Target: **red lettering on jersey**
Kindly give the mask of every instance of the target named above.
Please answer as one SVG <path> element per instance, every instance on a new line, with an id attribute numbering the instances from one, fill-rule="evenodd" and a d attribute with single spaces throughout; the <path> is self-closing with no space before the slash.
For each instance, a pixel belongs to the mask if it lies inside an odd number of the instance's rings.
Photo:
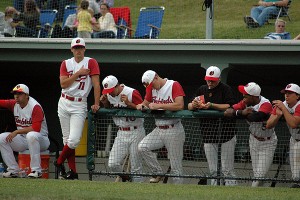
<path id="1" fill-rule="evenodd" d="M 155 99 L 158 97 L 154 96 L 152 97 L 153 101 L 152 102 L 154 103 L 167 104 L 173 103 L 173 101 L 172 101 L 170 96 L 169 95 L 168 99 L 165 100 L 163 99 L 158 98 L 160 99 Z"/>
<path id="2" fill-rule="evenodd" d="M 20 120 L 18 116 L 15 116 L 15 121 L 17 126 L 23 126 L 21 127 L 27 126 L 31 126 L 32 124 L 32 119 L 31 118 L 28 120 L 24 119 L 26 118 L 21 119 Z"/>

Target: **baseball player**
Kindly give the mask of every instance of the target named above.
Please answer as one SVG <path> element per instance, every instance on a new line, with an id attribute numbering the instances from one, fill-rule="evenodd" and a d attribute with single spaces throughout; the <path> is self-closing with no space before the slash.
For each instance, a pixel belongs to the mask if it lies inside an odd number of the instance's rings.
<path id="1" fill-rule="evenodd" d="M 300 151 L 300 127 L 299 129 L 300 121 L 300 87 L 296 84 L 290 83 L 280 92 L 285 94 L 285 101 L 277 100 L 272 101 L 274 108 L 272 112 L 270 117 L 267 122 L 266 128 L 273 128 L 277 124 L 279 120 L 282 116 L 285 118 L 289 131 L 291 135 L 290 142 L 290 151 L 289 151 L 291 171 L 293 180 L 298 181 L 300 180 L 300 163 L 299 159 Z M 290 187 L 295 188 L 300 188 L 300 185 L 295 183 Z"/>
<path id="2" fill-rule="evenodd" d="M 91 107 L 92 111 L 95 112 L 99 109 L 100 97 L 100 84 L 99 80 L 100 70 L 97 62 L 95 59 L 83 56 L 86 50 L 85 45 L 85 41 L 81 38 L 74 38 L 71 43 L 71 51 L 74 56 L 73 58 L 63 61 L 60 68 L 60 84 L 62 88 L 61 92 L 61 96 L 58 103 L 58 114 L 61 126 L 64 146 L 59 158 L 54 163 L 58 168 L 60 172 L 60 179 L 78 179 L 78 175 L 76 171 L 75 156 L 75 149 L 78 145 L 81 138 L 85 120 L 87 115 L 87 98 L 93 85 L 94 89 L 94 103 Z M 67 158 L 70 171 L 66 174 L 63 163 Z"/>
<path id="3" fill-rule="evenodd" d="M 30 164 L 31 172 L 27 177 L 34 178 L 40 178 L 42 175 L 40 152 L 47 150 L 50 144 L 48 137 L 48 130 L 46 121 L 44 113 L 42 108 L 40 104 L 33 98 L 29 94 L 29 89 L 26 85 L 22 84 L 17 84 L 11 92 L 14 94 L 14 99 L 6 100 L 0 100 L 0 107 L 8 109 L 13 112 L 17 129 L 12 132 L 5 132 L 0 135 L 0 147 L 1 153 L 3 160 L 8 167 L 7 172 L 3 173 L 3 177 L 8 178 L 17 178 L 20 170 L 18 164 L 15 159 L 13 151 L 19 152 L 26 151 L 24 150 L 29 149 L 31 159 Z"/>
<path id="4" fill-rule="evenodd" d="M 180 176 L 183 172 L 182 166 L 183 152 L 183 147 L 185 139 L 185 134 L 184 129 L 181 123 L 181 119 L 171 118 L 173 119 L 162 119 L 156 118 L 155 121 L 156 128 L 141 141 L 138 147 L 139 151 L 153 174 L 163 174 L 163 171 L 156 157 L 156 155 L 151 151 L 165 146 L 168 152 L 168 158 L 170 159 L 171 171 L 172 174 Z M 143 84 L 146 88 L 146 95 L 144 100 L 141 104 L 137 105 L 137 109 L 141 110 L 146 107 L 152 110 L 167 110 L 176 111 L 184 109 L 184 98 L 185 94 L 180 84 L 176 81 L 161 78 L 157 73 L 151 70 L 148 70 L 143 74 L 142 79 Z M 155 176 L 150 179 L 150 183 L 157 183 L 164 178 L 161 176 Z M 183 182 L 182 178 L 174 177 L 172 182 L 179 185 Z"/>
<path id="5" fill-rule="evenodd" d="M 225 177 L 235 177 L 234 168 L 234 153 L 236 141 L 235 130 L 235 119 L 224 119 L 221 121 L 217 120 L 214 118 L 206 118 L 200 120 L 201 126 L 201 132 L 203 135 L 204 147 L 205 153 L 208 163 L 210 172 L 212 176 L 216 176 L 218 167 L 218 145 L 221 144 L 221 156 L 222 172 Z M 206 109 L 204 110 L 211 109 L 224 111 L 235 103 L 235 99 L 231 87 L 221 82 L 220 79 L 221 72 L 219 68 L 215 66 L 210 66 L 206 71 L 205 79 L 207 84 L 202 86 L 196 91 L 194 99 L 188 105 L 188 110 Z M 227 179 L 229 180 L 225 180 L 225 185 L 235 185 L 237 184 L 235 180 L 231 180 Z M 217 185 L 217 180 L 212 178 L 211 185 Z M 219 127 L 222 127 L 221 131 Z"/>
<path id="6" fill-rule="evenodd" d="M 144 120 L 143 118 L 129 117 L 113 117 L 114 122 L 119 128 L 112 148 L 110 152 L 108 165 L 112 170 L 114 172 L 122 172 L 121 162 L 122 162 L 128 153 L 130 155 L 131 169 L 131 174 L 138 173 L 142 173 L 142 161 L 137 149 L 139 143 L 145 135 L 145 130 L 143 124 Z M 129 87 L 123 84 L 119 84 L 117 78 L 111 75 L 105 78 L 102 83 L 103 87 L 102 95 L 100 100 L 104 105 L 107 108 L 111 107 L 116 108 L 127 108 L 136 109 L 136 105 L 142 103 L 142 98 L 139 92 L 135 89 Z M 132 179 L 133 182 L 143 182 L 142 177 L 138 176 L 133 176 Z M 127 177 L 121 176 L 123 182 L 125 182 Z"/>
<path id="7" fill-rule="evenodd" d="M 243 100 L 229 108 L 225 111 L 224 115 L 228 117 L 236 117 L 245 118 L 249 125 L 250 135 L 249 142 L 252 165 L 255 178 L 261 178 L 265 177 L 273 161 L 273 159 L 278 140 L 274 130 L 274 128 L 266 129 L 266 123 L 272 110 L 272 105 L 269 100 L 264 97 L 260 95 L 261 89 L 259 85 L 253 82 L 251 82 L 244 86 L 242 85 L 238 86 L 239 91 L 243 94 Z M 257 187 L 263 185 L 262 181 L 257 180 L 252 182 L 252 187 Z"/>

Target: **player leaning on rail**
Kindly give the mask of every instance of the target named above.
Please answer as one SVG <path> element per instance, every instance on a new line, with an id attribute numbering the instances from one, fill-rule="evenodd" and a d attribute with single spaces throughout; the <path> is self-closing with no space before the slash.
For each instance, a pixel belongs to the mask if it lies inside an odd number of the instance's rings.
<path id="1" fill-rule="evenodd" d="M 242 85 L 238 87 L 239 91 L 243 94 L 243 100 L 229 108 L 225 111 L 224 115 L 227 117 L 233 117 L 244 118 L 249 125 L 250 135 L 249 140 L 250 152 L 254 176 L 256 178 L 264 178 L 269 170 L 272 163 L 275 151 L 277 144 L 277 137 L 275 133 L 274 128 L 270 129 L 266 129 L 266 123 L 272 110 L 272 106 L 269 100 L 264 97 L 260 95 L 261 89 L 259 85 L 253 82 L 251 82 L 244 86 Z M 263 186 L 263 182 L 258 180 L 252 182 L 252 187 Z"/>
<path id="2" fill-rule="evenodd" d="M 138 145 L 140 141 L 144 138 L 145 134 L 145 130 L 143 125 L 144 119 L 131 116 L 127 117 L 113 117 L 114 122 L 118 128 L 117 137 L 115 138 L 113 146 L 110 152 L 108 165 L 110 169 L 114 172 L 122 172 L 123 170 L 121 164 L 128 153 L 131 165 L 131 173 L 142 173 L 142 161 L 140 156 L 138 152 Z M 103 87 L 102 95 L 100 98 L 101 103 L 103 104 L 105 108 L 125 108 L 136 109 L 136 105 L 142 103 L 142 98 L 139 92 L 135 89 L 129 87 L 123 84 L 119 84 L 117 78 L 111 75 L 105 78 L 102 83 Z M 131 179 L 134 182 L 142 182 L 143 178 L 140 176 L 135 176 L 133 175 Z M 128 176 L 121 176 L 123 182 L 131 180 Z"/>

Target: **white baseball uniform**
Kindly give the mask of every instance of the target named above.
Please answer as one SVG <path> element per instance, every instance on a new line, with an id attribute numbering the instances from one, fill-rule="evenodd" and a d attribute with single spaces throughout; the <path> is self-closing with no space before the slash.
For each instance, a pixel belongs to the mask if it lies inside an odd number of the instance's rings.
<path id="1" fill-rule="evenodd" d="M 63 61 L 61 65 L 60 72 L 60 76 L 71 76 L 78 71 L 83 67 L 91 70 L 89 75 L 84 76 L 80 76 L 76 81 L 74 81 L 70 87 L 62 89 L 60 98 L 58 104 L 58 114 L 62 130 L 63 137 L 63 141 L 64 145 L 68 145 L 70 149 L 75 149 L 78 145 L 80 141 L 84 124 L 87 114 L 87 98 L 91 90 L 92 86 L 92 81 L 91 76 L 100 74 L 100 70 L 97 62 L 94 58 L 85 57 L 81 62 L 77 63 L 74 58 Z"/>
<path id="2" fill-rule="evenodd" d="M 144 121 L 144 118 L 128 117 L 113 117 L 114 122 L 119 129 L 109 156 L 109 160 L 108 165 L 114 172 L 122 172 L 121 164 L 128 152 L 130 156 L 131 168 L 131 173 L 142 173 L 142 161 L 138 151 L 138 145 L 141 140 L 145 137 L 145 130 L 143 125 Z M 134 89 L 121 84 L 120 86 L 124 88 L 119 95 L 114 97 L 108 94 L 108 100 L 113 107 L 117 108 L 128 107 L 121 99 L 122 94 L 128 96 L 128 100 L 136 105 L 142 103 L 142 98 L 139 92 Z M 133 182 L 140 182 L 143 180 L 141 176 L 133 176 L 132 178 Z"/>
<path id="3" fill-rule="evenodd" d="M 184 129 L 181 123 L 181 119 L 162 119 L 156 118 L 155 121 L 156 128 L 143 139 L 140 143 L 138 148 L 146 163 L 150 169 L 154 174 L 163 174 L 163 171 L 156 157 L 156 154 L 151 151 L 165 146 L 168 152 L 168 157 L 170 160 L 171 169 L 171 173 L 175 175 L 182 175 L 183 171 L 182 167 L 183 151 L 183 147 L 185 139 L 185 134 Z M 165 104 L 173 103 L 176 97 L 181 96 L 185 96 L 184 92 L 181 86 L 178 82 L 171 80 L 167 80 L 164 86 L 158 90 L 153 89 L 151 94 L 147 92 L 145 99 L 149 102 Z M 172 183 L 179 184 L 183 182 L 182 178 L 174 177 Z"/>
<path id="4" fill-rule="evenodd" d="M 266 119 L 258 122 L 252 122 L 246 121 L 249 125 L 250 135 L 249 141 L 250 151 L 251 158 L 254 176 L 256 178 L 261 178 L 265 177 L 272 163 L 277 144 L 277 137 L 275 133 L 274 128 L 270 129 L 266 129 Z M 272 112 L 272 105 L 269 100 L 262 96 L 260 96 L 260 102 L 253 106 L 248 106 L 242 101 L 237 104 L 233 105 L 234 110 L 242 110 L 246 108 L 252 108 L 256 112 L 263 112 L 268 114 Z M 252 184 L 253 187 L 261 186 L 263 182 L 259 181 L 253 181 Z"/>
<path id="5" fill-rule="evenodd" d="M 287 124 L 290 134 L 291 134 L 290 143 L 290 151 L 289 153 L 290 163 L 292 175 L 293 180 L 300 180 L 300 159 L 299 161 L 300 155 L 300 128 L 292 128 L 288 125 Z M 286 102 L 285 100 L 283 103 L 288 110 L 291 115 L 300 117 L 300 101 L 298 101 L 291 109 Z M 276 115 L 276 109 L 273 109 L 272 114 L 275 115 Z"/>
<path id="6" fill-rule="evenodd" d="M 31 158 L 30 165 L 31 171 L 42 172 L 41 163 L 40 152 L 47 150 L 50 144 L 48 137 L 48 130 L 46 121 L 44 113 L 42 107 L 34 98 L 30 97 L 28 103 L 23 109 L 14 99 L 8 100 L 0 100 L 0 107 L 6 108 L 12 111 L 14 115 L 17 129 L 22 129 L 30 126 L 35 130 L 29 132 L 26 134 L 20 134 L 16 135 L 10 143 L 6 142 L 6 138 L 11 132 L 5 132 L 0 135 L 0 148 L 2 157 L 4 161 L 8 167 L 7 172 L 19 173 L 19 167 L 16 161 L 13 151 L 20 152 L 29 149 Z"/>

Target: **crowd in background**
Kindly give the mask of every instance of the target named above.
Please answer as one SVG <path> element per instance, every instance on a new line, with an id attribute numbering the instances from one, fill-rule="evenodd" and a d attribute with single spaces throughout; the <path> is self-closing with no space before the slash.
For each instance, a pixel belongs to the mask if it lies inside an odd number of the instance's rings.
<path id="1" fill-rule="evenodd" d="M 77 36 L 84 38 L 115 38 L 117 34 L 116 24 L 112 15 L 110 12 L 110 8 L 114 6 L 114 0 L 81 0 L 78 6 L 76 0 L 14 0 L 14 6 L 7 6 L 4 12 L 0 12 L 0 37 L 38 37 L 40 18 L 40 11 L 46 9 L 56 9 L 57 11 L 56 21 L 53 32 L 49 37 L 56 38 L 66 37 L 69 38 L 73 38 Z M 290 0 L 262 0 L 257 3 L 259 4 L 251 9 L 251 16 L 244 16 L 244 21 L 247 25 L 248 28 L 257 28 L 262 26 L 267 23 L 271 15 L 277 15 L 279 11 L 280 6 L 286 6 Z M 285 31 L 286 26 L 286 22 L 278 18 L 275 23 L 275 32 L 268 33 L 264 36 L 262 38 L 271 40 L 292 39 L 290 33 Z M 67 5 L 77 5 L 77 13 L 69 15 L 65 24 L 62 24 L 63 20 L 64 10 Z M 300 34 L 293 39 L 300 40 Z"/>

